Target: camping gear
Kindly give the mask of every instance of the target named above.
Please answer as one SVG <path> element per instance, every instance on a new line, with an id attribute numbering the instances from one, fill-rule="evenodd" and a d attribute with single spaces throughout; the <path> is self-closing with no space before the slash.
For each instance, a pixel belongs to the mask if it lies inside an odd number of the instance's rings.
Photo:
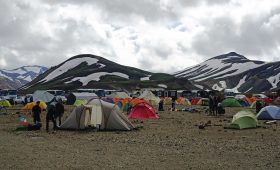
<path id="1" fill-rule="evenodd" d="M 239 129 L 256 128 L 257 126 L 257 121 L 256 117 L 252 112 L 248 111 L 239 111 L 238 113 L 234 115 L 231 123 L 229 126 L 229 128 L 235 129 Z"/>
<path id="2" fill-rule="evenodd" d="M 197 105 L 200 99 L 198 98 L 194 98 L 190 101 L 191 103 L 191 105 Z"/>
<path id="3" fill-rule="evenodd" d="M 0 100 L 0 106 L 5 107 L 11 107 L 11 105 L 9 101 L 7 100 Z"/>
<path id="4" fill-rule="evenodd" d="M 250 106 L 250 108 L 256 108 L 256 105 L 257 101 L 254 101 Z M 264 106 L 264 102 L 263 101 L 259 99 L 260 103 L 261 101 L 262 106 Z"/>
<path id="5" fill-rule="evenodd" d="M 28 125 L 27 119 L 25 118 L 20 118 L 20 124 L 23 125 Z"/>
<path id="6" fill-rule="evenodd" d="M 234 98 L 227 98 L 222 101 L 222 106 L 225 107 L 242 107 L 242 105 Z"/>
<path id="7" fill-rule="evenodd" d="M 160 98 L 154 95 L 151 91 L 146 90 L 137 98 L 142 99 L 143 99 L 151 105 L 155 106 L 156 104 L 157 106 L 160 101 Z"/>
<path id="8" fill-rule="evenodd" d="M 83 93 L 70 93 L 67 97 L 67 99 L 66 104 L 69 105 L 73 105 L 76 101 L 77 100 L 82 100 L 89 101 L 91 99 L 96 98 L 94 99 L 99 98 L 95 93 L 81 92 Z"/>
<path id="9" fill-rule="evenodd" d="M 280 120 L 280 108 L 276 106 L 267 106 L 263 108 L 262 108 L 257 115 L 257 119 L 260 120 Z"/>
<path id="10" fill-rule="evenodd" d="M 60 127 L 60 129 L 85 129 L 89 127 L 94 127 L 101 130 L 132 130 L 134 127 L 131 123 L 121 111 L 117 105 L 98 99 L 92 99 L 85 105 L 80 105 L 76 107 L 75 108 L 70 114 L 68 118 L 64 121 Z"/>
<path id="11" fill-rule="evenodd" d="M 128 118 L 131 119 L 155 119 L 159 118 L 156 113 L 154 109 L 149 104 L 145 103 L 140 103 L 132 107 L 129 113 Z"/>
<path id="12" fill-rule="evenodd" d="M 48 102 L 52 101 L 55 97 L 55 96 L 48 92 L 43 90 L 37 90 L 33 93 L 32 97 L 33 95 L 33 101 L 42 101 L 47 103 Z"/>
<path id="13" fill-rule="evenodd" d="M 32 131 L 39 130 L 41 129 L 42 125 L 41 123 L 36 123 L 38 124 L 28 124 L 27 129 L 28 131 Z"/>
<path id="14" fill-rule="evenodd" d="M 32 108 L 36 105 L 36 101 L 29 103 L 28 103 L 21 109 L 25 110 L 32 110 Z M 43 110 L 45 110 L 47 107 L 46 103 L 42 101 L 40 101 L 39 107 Z"/>
<path id="15" fill-rule="evenodd" d="M 127 93 L 123 92 L 113 92 L 109 95 L 106 95 L 106 97 L 111 98 L 131 98 Z"/>

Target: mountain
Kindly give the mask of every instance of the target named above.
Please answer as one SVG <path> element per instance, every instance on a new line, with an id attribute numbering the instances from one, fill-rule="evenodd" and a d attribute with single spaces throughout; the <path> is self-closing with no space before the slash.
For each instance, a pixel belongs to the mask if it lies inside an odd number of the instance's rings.
<path id="1" fill-rule="evenodd" d="M 35 78 L 40 74 L 44 73 L 48 68 L 41 66 L 33 65 L 35 66 L 25 66 L 18 68 L 10 70 L 5 70 L 7 69 L 0 70 L 0 74 L 1 80 L 0 79 L 1 84 L 4 84 L 4 80 L 6 85 L 2 88 L 8 88 L 10 87 L 17 88 L 31 81 Z M 9 80 L 6 80 L 7 79 Z M 16 84 L 13 84 L 14 83 Z"/>
<path id="2" fill-rule="evenodd" d="M 46 90 L 47 89 L 53 89 L 74 90 L 80 88 L 88 88 L 117 89 L 121 89 L 132 90 L 137 88 L 152 87 L 154 88 L 163 86 L 171 89 L 182 88 L 193 88 L 198 89 L 185 79 L 176 78 L 172 75 L 161 73 L 153 73 L 135 68 L 122 65 L 113 62 L 103 58 L 102 57 L 89 54 L 83 54 L 75 56 L 56 66 L 51 68 L 47 71 L 36 78 L 32 81 L 21 88 L 22 91 L 27 92 L 32 92 L 38 89 Z"/>
<path id="3" fill-rule="evenodd" d="M 31 81 L 35 78 L 40 74 L 44 73 L 48 68 L 41 66 L 33 65 L 35 66 L 25 66 L 18 68 L 10 70 L 8 70 L 4 69 L 0 70 L 0 75 L 1 79 L 0 80 L 0 84 L 3 84 L 4 82 L 10 84 L 9 86 L 16 88 L 17 88 Z M 13 83 L 16 82 L 16 84 L 12 85 L 11 84 Z M 6 80 L 7 79 L 9 80 Z"/>
<path id="4" fill-rule="evenodd" d="M 21 86 L 21 83 L 18 81 L 11 81 L 10 79 L 0 76 L 0 89 L 16 89 Z"/>
<path id="5" fill-rule="evenodd" d="M 257 93 L 264 92 L 269 90 L 278 89 L 280 86 L 280 62 L 266 62 L 260 61 L 250 60 L 243 56 L 234 52 L 214 57 L 199 64 L 185 69 L 181 71 L 174 73 L 174 76 L 180 78 L 185 78 L 191 81 L 195 84 L 199 84 L 203 88 L 216 90 L 220 91 L 226 88 L 234 89 L 240 92 L 250 92 Z"/>

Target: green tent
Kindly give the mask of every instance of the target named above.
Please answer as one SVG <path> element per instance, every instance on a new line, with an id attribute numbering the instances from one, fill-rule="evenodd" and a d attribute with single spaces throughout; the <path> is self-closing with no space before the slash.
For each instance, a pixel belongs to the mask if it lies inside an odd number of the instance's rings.
<path id="1" fill-rule="evenodd" d="M 11 105 L 9 101 L 7 100 L 1 100 L 0 102 L 0 106 L 5 107 L 11 107 Z"/>
<path id="2" fill-rule="evenodd" d="M 76 100 L 74 104 L 74 105 L 78 106 L 76 105 L 86 104 L 87 102 L 87 100 Z"/>
<path id="3" fill-rule="evenodd" d="M 130 106 L 130 104 L 129 103 L 125 104 L 124 107 L 123 105 L 121 109 L 123 112 L 127 112 Z"/>
<path id="4" fill-rule="evenodd" d="M 238 102 L 239 101 L 234 98 L 227 98 L 222 101 L 222 106 L 225 107 L 242 107 L 242 105 Z"/>
<path id="5" fill-rule="evenodd" d="M 229 127 L 229 128 L 236 129 L 241 129 L 252 128 L 256 128 L 257 126 L 257 119 L 256 117 L 252 112 L 248 111 L 239 111 L 238 113 L 234 115 L 231 123 Z"/>

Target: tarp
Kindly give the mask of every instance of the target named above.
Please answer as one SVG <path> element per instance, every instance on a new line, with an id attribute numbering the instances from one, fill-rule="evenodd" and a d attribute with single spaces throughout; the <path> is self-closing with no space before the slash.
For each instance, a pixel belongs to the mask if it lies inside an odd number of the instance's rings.
<path id="1" fill-rule="evenodd" d="M 159 118 L 156 113 L 154 109 L 152 108 L 154 107 L 152 107 L 146 103 L 140 103 L 136 105 L 137 106 L 132 107 L 129 113 L 128 118 L 131 119 L 154 119 Z"/>
<path id="2" fill-rule="evenodd" d="M 32 108 L 36 105 L 36 101 L 30 103 L 28 103 L 21 109 L 28 110 L 32 110 Z M 39 107 L 43 110 L 45 110 L 47 107 L 46 103 L 42 101 L 40 101 Z"/>
<path id="3" fill-rule="evenodd" d="M 267 106 L 263 108 L 262 108 L 257 115 L 257 119 L 262 120 L 280 120 L 280 108 L 276 106 Z"/>
<path id="4" fill-rule="evenodd" d="M 222 101 L 222 106 L 225 107 L 242 107 L 242 105 L 234 98 L 227 98 Z"/>
<path id="5" fill-rule="evenodd" d="M 256 128 L 257 126 L 257 121 L 256 117 L 252 112 L 248 111 L 239 111 L 238 113 L 234 115 L 231 123 L 229 127 L 229 128 L 238 129 L 239 129 Z"/>
<path id="6" fill-rule="evenodd" d="M 158 105 L 159 101 L 160 103 L 160 98 L 154 95 L 151 91 L 146 90 L 137 98 L 142 99 L 144 99 L 146 101 L 151 105 Z"/>
<path id="7" fill-rule="evenodd" d="M 33 101 L 41 101 L 46 102 L 46 103 L 51 101 L 53 100 L 55 96 L 48 92 L 43 90 L 37 90 L 33 93 L 32 97 L 33 95 Z"/>
<path id="8" fill-rule="evenodd" d="M 75 108 L 71 113 L 68 118 L 64 121 L 60 127 L 62 129 L 83 129 L 87 128 L 91 126 L 96 127 L 100 125 L 100 130 L 132 130 L 134 127 L 131 123 L 121 111 L 117 105 L 110 103 L 104 101 L 99 99 L 92 99 L 85 105 L 80 105 Z"/>

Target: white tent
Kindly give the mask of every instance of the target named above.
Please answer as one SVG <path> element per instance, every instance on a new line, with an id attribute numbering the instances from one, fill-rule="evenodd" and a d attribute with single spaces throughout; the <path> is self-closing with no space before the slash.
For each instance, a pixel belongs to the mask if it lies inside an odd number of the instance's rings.
<path id="1" fill-rule="evenodd" d="M 33 93 L 32 97 L 33 95 L 33 101 L 42 101 L 47 103 L 48 102 L 49 102 L 54 99 L 55 96 L 48 92 L 43 90 L 37 90 Z"/>
<path id="2" fill-rule="evenodd" d="M 112 92 L 111 94 L 106 96 L 106 97 L 111 98 L 132 98 L 125 92 Z"/>
<path id="3" fill-rule="evenodd" d="M 146 90 L 137 98 L 143 99 L 149 103 L 151 105 L 158 105 L 159 101 L 160 103 L 160 98 L 154 95 L 151 91 Z"/>
<path id="4" fill-rule="evenodd" d="M 131 123 L 127 118 L 120 110 L 118 106 L 101 100 L 99 99 L 92 99 L 85 105 L 80 105 L 75 108 L 71 113 L 69 116 L 63 123 L 60 127 L 62 129 L 84 129 L 88 127 L 98 127 L 102 130 L 132 130 L 134 127 Z"/>

